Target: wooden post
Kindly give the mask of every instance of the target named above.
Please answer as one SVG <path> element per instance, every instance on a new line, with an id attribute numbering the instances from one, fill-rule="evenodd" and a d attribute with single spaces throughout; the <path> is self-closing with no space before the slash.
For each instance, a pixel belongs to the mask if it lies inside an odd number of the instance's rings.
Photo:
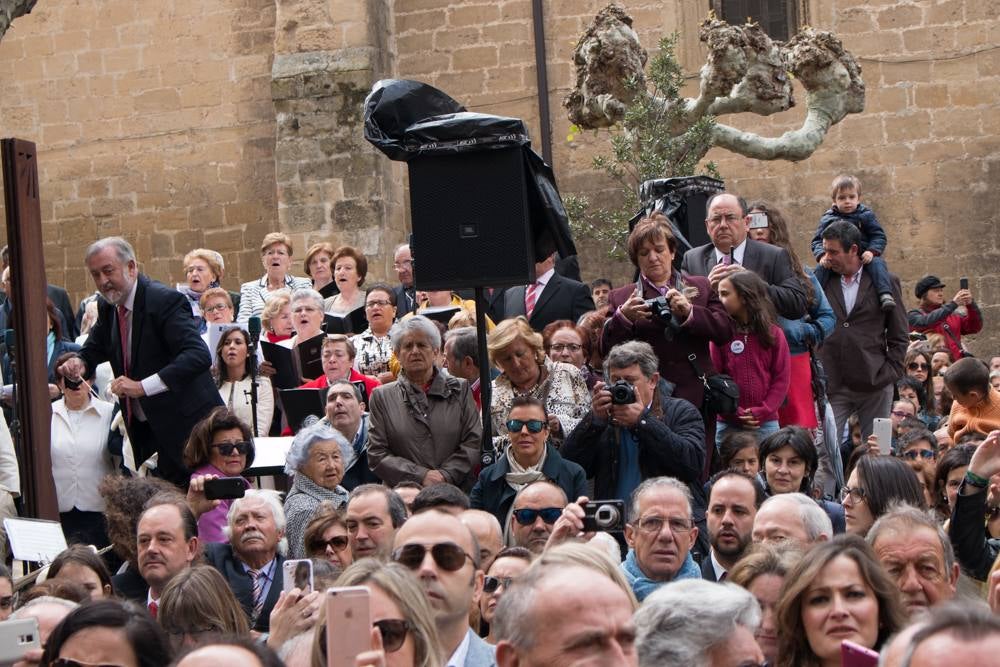
<path id="1" fill-rule="evenodd" d="M 16 139 L 3 139 L 1 144 L 8 241 L 10 252 L 12 315 L 15 333 L 16 391 L 17 401 L 15 416 L 19 424 L 17 432 L 12 428 L 21 469 L 22 495 L 26 515 L 31 517 L 58 520 L 59 516 L 52 471 L 50 445 L 51 406 L 49 395 L 46 340 L 49 326 L 46 305 L 46 282 L 40 214 L 40 204 L 36 147 L 32 142 Z M 15 378 L 6 378 L 7 383 L 14 382 Z"/>

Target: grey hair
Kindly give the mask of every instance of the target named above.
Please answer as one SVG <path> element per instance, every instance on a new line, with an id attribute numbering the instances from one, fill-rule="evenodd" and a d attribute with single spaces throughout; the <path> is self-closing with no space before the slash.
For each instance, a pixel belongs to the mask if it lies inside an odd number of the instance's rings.
<path id="1" fill-rule="evenodd" d="M 776 495 L 769 497 L 760 507 L 759 512 L 769 505 L 783 501 L 787 501 L 797 506 L 801 520 L 809 542 L 815 542 L 820 539 L 820 535 L 826 535 L 828 539 L 832 539 L 834 533 L 831 519 L 815 500 L 804 494 L 796 492 Z"/>
<path id="2" fill-rule="evenodd" d="M 284 533 L 286 525 L 286 516 L 284 512 L 281 496 L 281 492 L 271 489 L 248 489 L 243 497 L 234 499 L 227 513 L 227 521 L 223 531 L 227 539 L 231 539 L 233 522 L 241 507 L 247 500 L 260 500 L 270 509 L 278 531 Z M 288 539 L 283 536 L 276 547 L 279 555 L 286 556 L 288 551 Z"/>
<path id="3" fill-rule="evenodd" d="M 341 458 L 346 463 L 353 454 L 353 447 L 340 432 L 324 421 L 318 420 L 300 429 L 294 437 L 286 457 L 285 473 L 291 475 L 298 473 L 307 462 L 312 448 L 318 442 L 333 440 L 337 442 L 341 451 Z"/>
<path id="4" fill-rule="evenodd" d="M 604 376 L 609 379 L 611 369 L 622 369 L 637 364 L 645 378 L 652 378 L 654 374 L 658 372 L 659 362 L 657 357 L 650 344 L 642 341 L 632 340 L 615 346 L 610 350 L 604 362 Z"/>
<path id="5" fill-rule="evenodd" d="M 757 629 L 761 619 L 761 610 L 755 598 L 746 590 L 732 583 L 716 583 L 698 579 L 689 579 L 664 585 L 650 595 L 634 615 L 637 633 L 636 648 L 640 667 L 709 667 L 708 653 L 712 647 L 726 641 L 740 625 L 753 634 Z"/>
<path id="6" fill-rule="evenodd" d="M 308 299 L 313 301 L 321 312 L 324 310 L 324 301 L 322 295 L 317 291 L 311 288 L 299 288 L 293 292 L 290 299 L 290 303 Z"/>
<path id="7" fill-rule="evenodd" d="M 912 636 L 900 663 L 900 667 L 910 667 L 914 656 L 922 642 L 938 634 L 948 634 L 964 643 L 975 643 L 988 637 L 1000 634 L 1000 620 L 982 600 L 964 600 L 947 602 L 930 610 L 928 615 L 919 623 L 920 627 Z M 885 664 L 880 660 L 880 665 Z"/>
<path id="8" fill-rule="evenodd" d="M 461 361 L 466 357 L 471 357 L 478 367 L 479 363 L 477 333 L 474 327 L 469 326 L 467 327 L 461 327 L 447 331 L 444 338 L 445 342 L 454 341 L 452 351 L 455 358 Z"/>
<path id="9" fill-rule="evenodd" d="M 886 532 L 924 528 L 932 530 L 937 536 L 941 545 L 946 573 L 949 577 L 955 563 L 955 556 L 953 547 L 948 535 L 940 523 L 927 512 L 907 503 L 894 503 L 889 507 L 888 511 L 877 519 L 867 534 L 866 540 L 870 546 L 874 547 L 880 536 Z"/>
<path id="10" fill-rule="evenodd" d="M 13 612 L 9 618 L 12 620 L 19 619 L 28 616 L 31 609 L 45 604 L 49 604 L 66 608 L 72 611 L 81 605 L 73 601 L 49 595 L 50 596 L 41 596 L 31 600 Z"/>
<path id="11" fill-rule="evenodd" d="M 92 243 L 88 248 L 85 255 L 85 262 L 88 261 L 95 255 L 110 247 L 115 250 L 118 258 L 124 265 L 131 261 L 136 261 L 136 255 L 132 245 L 122 237 L 118 236 L 113 236 L 100 239 Z"/>
<path id="12" fill-rule="evenodd" d="M 692 509 L 693 499 L 690 490 L 686 484 L 675 478 L 663 476 L 646 479 L 632 493 L 629 503 L 629 521 L 632 522 L 638 520 L 640 513 L 639 507 L 641 498 L 645 493 L 655 488 L 665 487 L 678 491 L 683 497 L 687 505 L 687 511 L 688 519 L 692 519 Z"/>
<path id="13" fill-rule="evenodd" d="M 564 490 L 557 484 L 548 480 L 541 479 L 529 483 L 525 485 L 516 493 L 512 506 L 517 505 L 517 500 L 525 494 L 530 489 L 543 485 L 547 486 L 558 491 L 563 500 L 564 505 L 568 504 L 569 500 Z"/>
<path id="14" fill-rule="evenodd" d="M 398 320 L 391 328 L 389 335 L 393 347 L 393 351 L 398 357 L 402 344 L 403 338 L 415 333 L 419 333 L 428 338 L 433 348 L 438 352 L 441 348 L 441 334 L 437 326 L 429 318 L 419 315 Z"/>

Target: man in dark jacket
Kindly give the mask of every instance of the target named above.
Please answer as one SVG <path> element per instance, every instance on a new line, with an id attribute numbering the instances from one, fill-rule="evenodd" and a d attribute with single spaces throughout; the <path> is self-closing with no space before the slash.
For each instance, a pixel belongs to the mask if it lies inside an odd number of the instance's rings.
<path id="1" fill-rule="evenodd" d="M 209 543 L 204 545 L 205 559 L 223 575 L 247 616 L 252 629 L 262 632 L 269 632 L 269 617 L 282 589 L 284 554 L 287 550 L 287 541 L 284 536 L 285 520 L 279 494 L 272 490 L 248 490 L 244 497 L 233 501 L 228 516 L 229 543 Z"/>
<path id="2" fill-rule="evenodd" d="M 658 361 L 650 345 L 639 341 L 630 341 L 613 347 L 605 360 L 604 371 L 610 385 L 595 384 L 591 409 L 564 442 L 561 453 L 564 458 L 580 464 L 595 481 L 595 496 L 602 500 L 619 499 L 627 502 L 640 483 L 652 477 L 669 476 L 684 482 L 691 492 L 693 517 L 699 528 L 697 553 L 707 554 L 707 531 L 705 527 L 705 496 L 700 480 L 706 454 L 704 423 L 698 410 L 688 401 L 670 397 L 671 387 L 657 372 Z"/>

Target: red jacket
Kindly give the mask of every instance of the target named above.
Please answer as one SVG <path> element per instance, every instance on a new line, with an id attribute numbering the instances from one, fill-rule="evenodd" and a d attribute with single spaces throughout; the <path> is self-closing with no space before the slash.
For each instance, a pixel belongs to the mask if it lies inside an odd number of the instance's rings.
<path id="1" fill-rule="evenodd" d="M 377 379 L 370 376 L 364 375 L 352 368 L 348 380 L 350 382 L 364 382 L 367 396 L 370 397 L 374 389 L 382 384 Z M 325 388 L 329 386 L 326 374 L 302 385 L 300 388 Z"/>
<path id="2" fill-rule="evenodd" d="M 942 336 L 949 350 L 952 361 L 956 361 L 962 357 L 961 335 L 965 334 L 969 335 L 979 333 L 984 325 L 979 307 L 975 302 L 967 306 L 967 316 L 963 318 L 955 312 L 958 307 L 955 302 L 951 301 L 931 311 L 920 309 L 910 310 L 907 315 L 908 323 L 911 331 L 927 334 L 938 334 Z"/>

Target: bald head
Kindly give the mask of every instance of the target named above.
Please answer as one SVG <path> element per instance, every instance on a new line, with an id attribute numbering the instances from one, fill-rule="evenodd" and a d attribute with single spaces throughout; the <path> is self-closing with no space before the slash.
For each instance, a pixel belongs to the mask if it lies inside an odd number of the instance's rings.
<path id="1" fill-rule="evenodd" d="M 499 522 L 494 515 L 486 511 L 475 509 L 470 509 L 463 512 L 460 516 L 460 520 L 472 533 L 478 542 L 481 562 L 481 569 L 486 571 L 502 547 L 502 529 Z"/>

